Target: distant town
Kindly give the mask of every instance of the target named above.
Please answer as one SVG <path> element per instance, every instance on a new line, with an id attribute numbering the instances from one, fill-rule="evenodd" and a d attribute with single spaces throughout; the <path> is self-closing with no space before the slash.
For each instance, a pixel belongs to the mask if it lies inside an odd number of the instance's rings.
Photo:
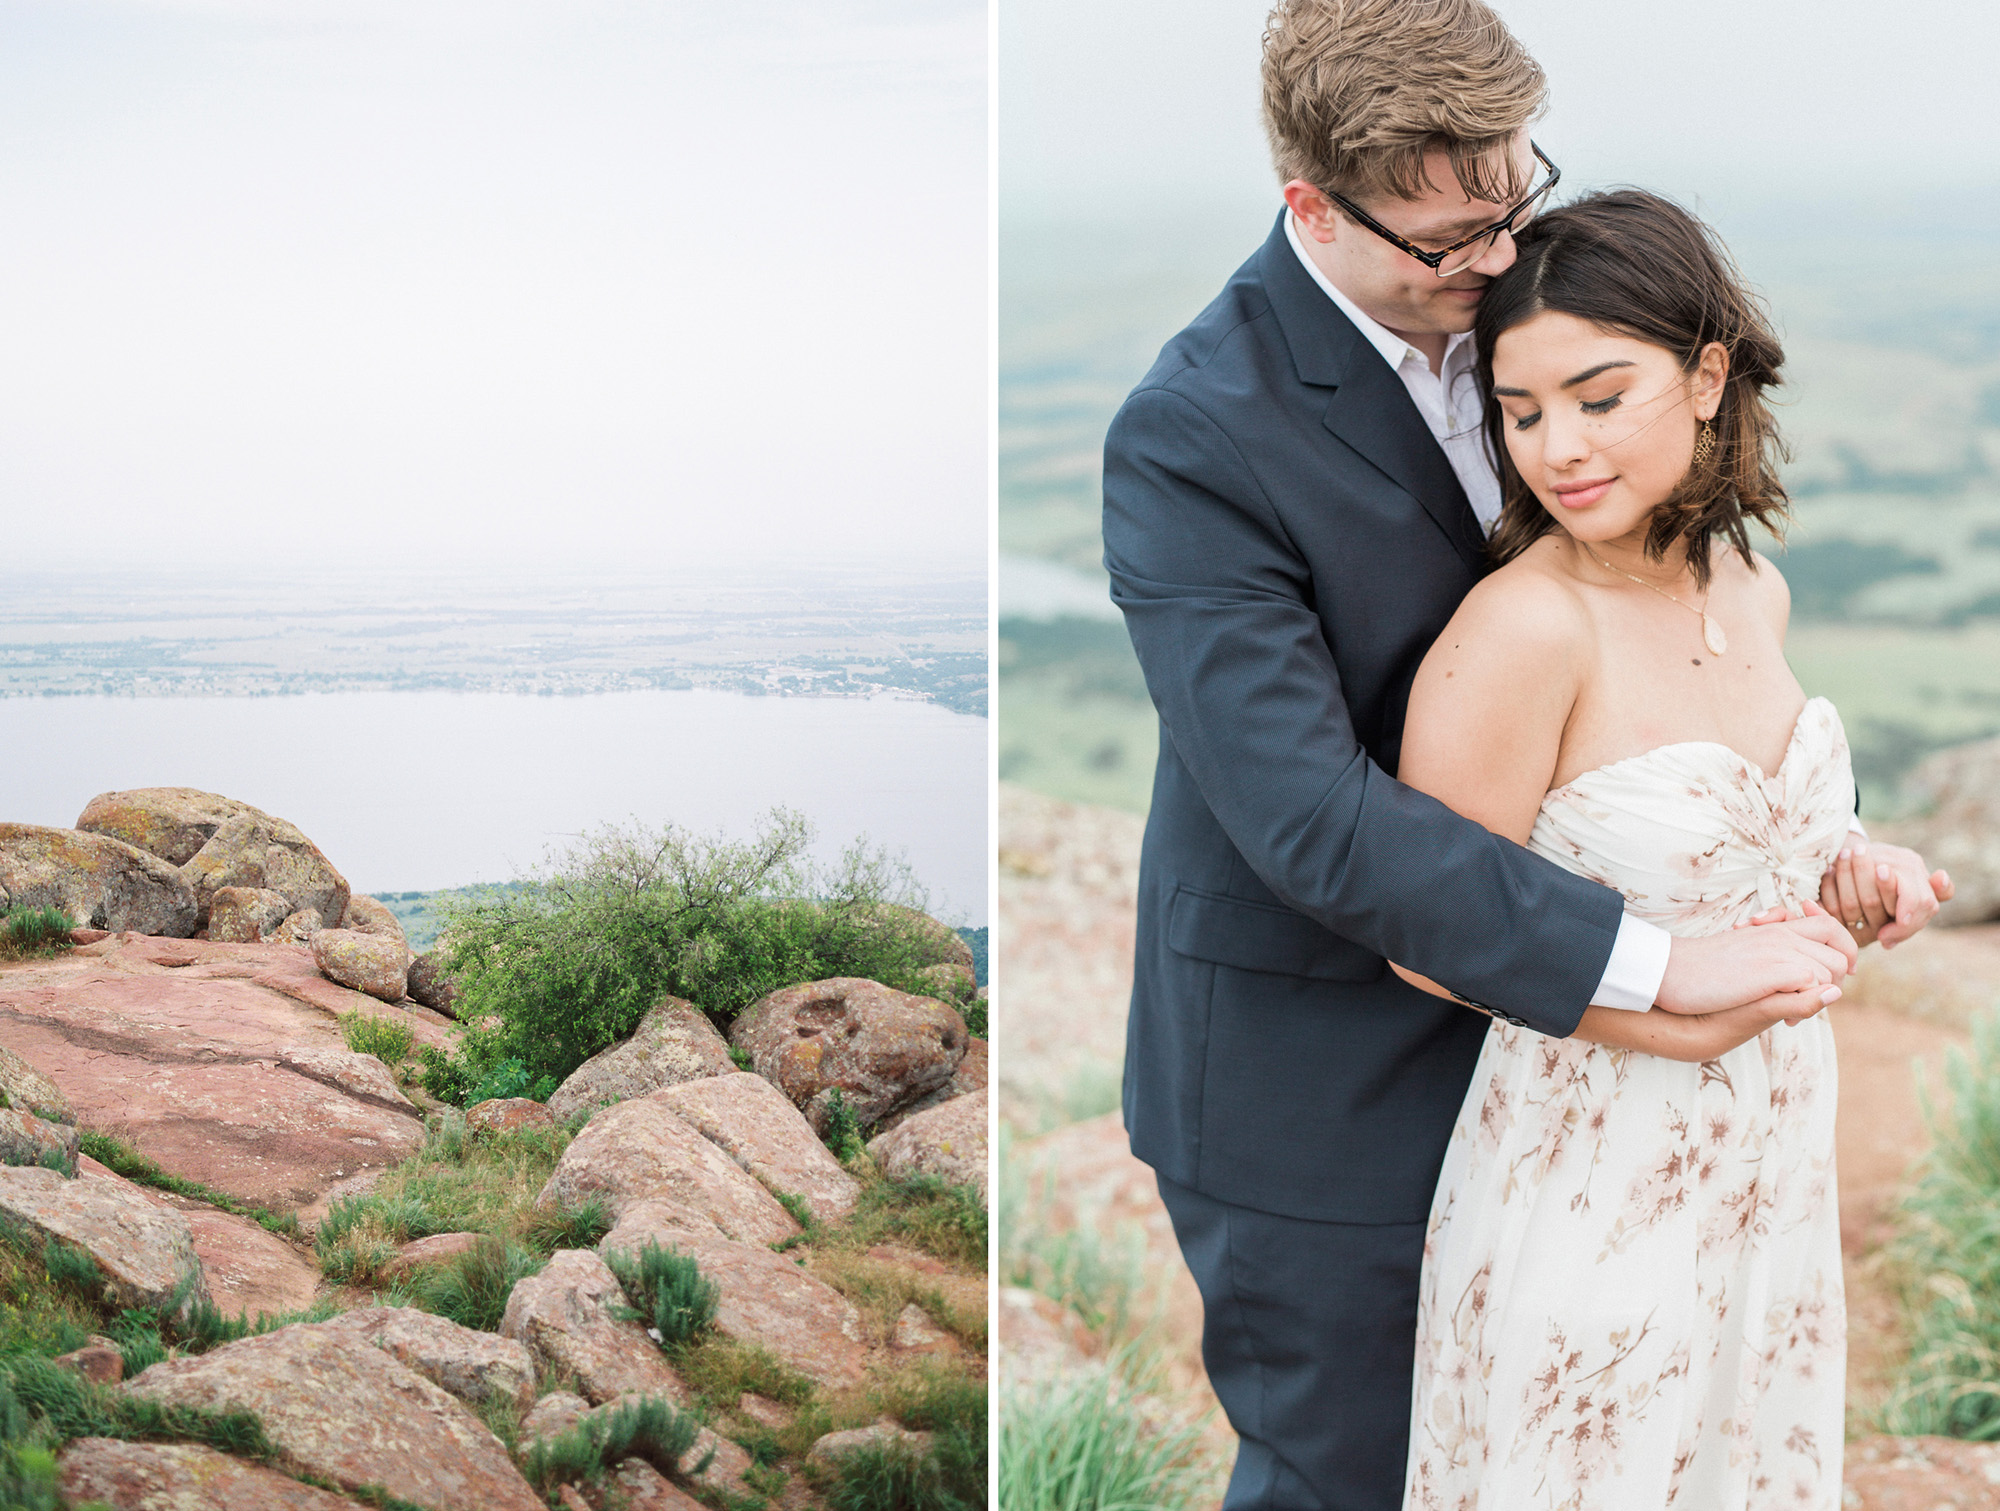
<path id="1" fill-rule="evenodd" d="M 567 695 L 662 689 L 705 689 L 769 696 L 907 697 L 979 717 L 988 713 L 986 584 L 983 578 L 841 572 L 834 577 L 708 576 L 699 581 L 323 580 L 183 581 L 60 574 L 0 574 L 0 696 L 190 696 L 422 690 Z"/>

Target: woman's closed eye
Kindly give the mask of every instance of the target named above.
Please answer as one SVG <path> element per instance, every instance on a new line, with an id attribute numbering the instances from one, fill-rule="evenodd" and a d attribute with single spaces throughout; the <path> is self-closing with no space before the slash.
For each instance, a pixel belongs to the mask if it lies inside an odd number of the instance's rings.
<path id="1" fill-rule="evenodd" d="M 1622 404 L 1622 395 L 1614 394 L 1603 399 L 1581 403 L 1580 407 L 1586 414 L 1597 415 L 1605 414 Z"/>

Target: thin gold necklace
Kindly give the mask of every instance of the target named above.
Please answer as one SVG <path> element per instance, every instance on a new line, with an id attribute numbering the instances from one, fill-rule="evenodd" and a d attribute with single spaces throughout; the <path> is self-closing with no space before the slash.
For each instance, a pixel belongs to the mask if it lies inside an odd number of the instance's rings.
<path id="1" fill-rule="evenodd" d="M 1703 642 L 1713 655 L 1722 656 L 1727 652 L 1728 642 L 1722 627 L 1708 613 L 1705 607 L 1698 608 L 1685 602 L 1676 596 L 1636 575 L 1622 570 L 1605 561 L 1586 546 L 1586 552 L 1608 570 L 1651 590 L 1686 610 L 1697 615 L 1701 622 Z"/>

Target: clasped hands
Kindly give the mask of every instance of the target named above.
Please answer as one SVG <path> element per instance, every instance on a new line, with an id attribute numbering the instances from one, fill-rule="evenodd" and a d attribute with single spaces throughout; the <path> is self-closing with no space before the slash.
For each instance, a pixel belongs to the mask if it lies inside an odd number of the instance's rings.
<path id="1" fill-rule="evenodd" d="M 1722 935 L 1675 939 L 1654 1011 L 1641 1014 L 1590 1008 L 1578 1035 L 1599 1042 L 1692 1062 L 1713 1059 L 1781 1022 L 1795 1025 L 1840 998 L 1840 981 L 1855 970 L 1859 947 L 1873 941 L 1891 949 L 1921 930 L 1954 893 L 1945 871 L 1926 872 L 1922 857 L 1903 847 L 1857 841 L 1839 854 L 1822 879 L 1820 902 L 1804 904 L 1802 917 L 1777 907 Z"/>

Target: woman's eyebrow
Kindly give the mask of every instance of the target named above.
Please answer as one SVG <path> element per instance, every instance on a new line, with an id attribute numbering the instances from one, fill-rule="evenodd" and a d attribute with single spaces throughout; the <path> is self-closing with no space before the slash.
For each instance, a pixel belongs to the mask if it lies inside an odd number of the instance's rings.
<path id="1" fill-rule="evenodd" d="M 1495 396 L 1506 397 L 1532 397 L 1527 391 L 1522 389 L 1496 386 L 1492 391 Z"/>
<path id="2" fill-rule="evenodd" d="M 1631 367 L 1637 364 L 1627 360 L 1615 360 L 1602 363 L 1564 381 L 1559 387 L 1566 389 L 1576 386 L 1608 370 L 1625 367 Z M 1503 391 L 1496 389 L 1496 393 Z"/>

